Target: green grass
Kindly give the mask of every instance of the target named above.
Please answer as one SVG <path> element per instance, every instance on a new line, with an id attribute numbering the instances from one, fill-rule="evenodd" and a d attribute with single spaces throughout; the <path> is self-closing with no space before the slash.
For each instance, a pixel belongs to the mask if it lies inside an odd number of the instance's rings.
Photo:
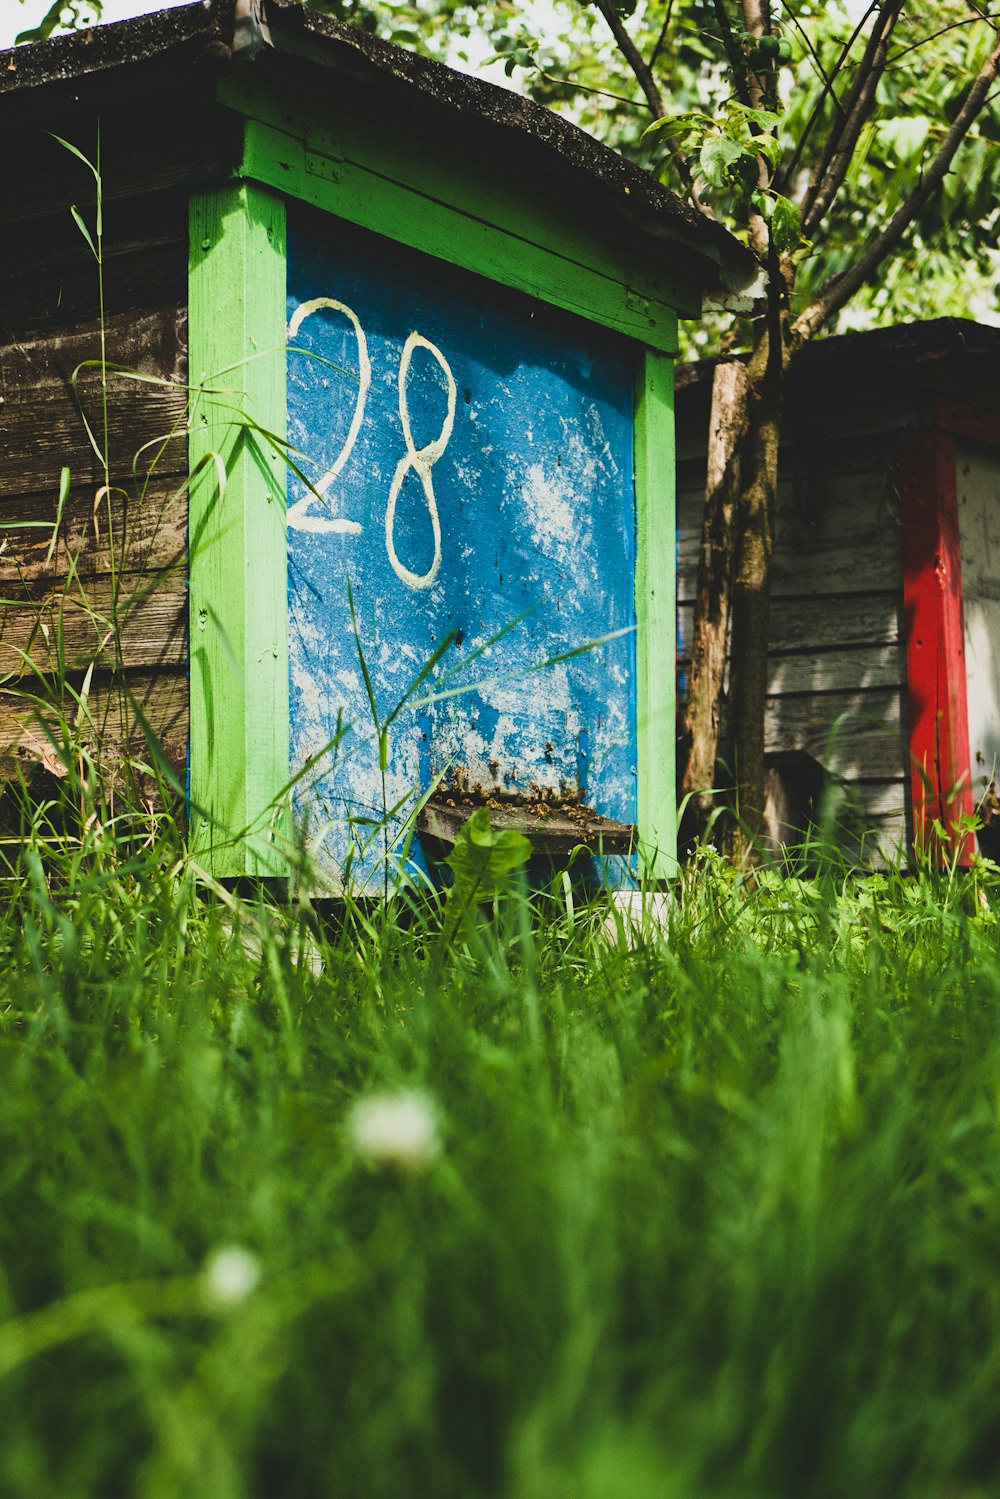
<path id="1" fill-rule="evenodd" d="M 598 932 L 605 912 L 511 890 L 476 927 L 454 925 L 434 904 L 345 905 L 326 926 L 302 903 L 283 909 L 216 894 L 165 833 L 154 848 L 95 816 L 83 842 L 33 839 L 14 859 L 0 937 L 4 1000 L 0 1017 L 0 1494 L 9 1499 L 211 1496 L 510 1499 L 774 1499 L 848 1495 L 964 1499 L 997 1493 L 1000 1437 L 1000 977 L 993 870 L 970 877 L 742 884 L 709 858 L 685 878 L 664 936 L 613 947 Z M 403 1092 L 427 1102 L 439 1149 L 407 1165 L 358 1153 L 356 1101 Z M 213 1254 L 244 1250 L 228 1297 Z"/>

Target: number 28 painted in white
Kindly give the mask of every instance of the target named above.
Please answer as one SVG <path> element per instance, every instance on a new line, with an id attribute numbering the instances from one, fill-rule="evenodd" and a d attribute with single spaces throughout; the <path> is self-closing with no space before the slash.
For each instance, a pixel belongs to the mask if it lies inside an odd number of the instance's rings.
<path id="1" fill-rule="evenodd" d="M 401 354 L 398 380 L 400 417 L 406 451 L 397 464 L 389 492 L 385 517 L 385 535 L 388 560 L 399 578 L 412 590 L 430 588 L 439 573 L 442 558 L 440 521 L 433 487 L 432 468 L 445 451 L 453 430 L 456 402 L 456 384 L 451 368 L 440 349 L 415 330 L 408 335 Z M 358 352 L 358 392 L 348 434 L 340 451 L 322 477 L 287 509 L 287 523 L 291 528 L 313 533 L 361 534 L 362 525 L 339 515 L 319 515 L 309 510 L 316 501 L 325 499 L 348 461 L 361 429 L 372 372 L 365 333 L 354 310 L 334 298 L 320 297 L 299 303 L 288 324 L 288 337 L 292 340 L 306 318 L 323 307 L 343 314 L 353 326 Z M 415 447 L 407 398 L 407 388 L 413 354 L 418 347 L 427 350 L 438 363 L 446 381 L 447 409 L 438 437 L 420 448 Z M 399 560 L 395 545 L 395 517 L 397 501 L 405 478 L 411 468 L 420 479 L 431 524 L 434 550 L 431 565 L 424 574 L 415 573 Z"/>

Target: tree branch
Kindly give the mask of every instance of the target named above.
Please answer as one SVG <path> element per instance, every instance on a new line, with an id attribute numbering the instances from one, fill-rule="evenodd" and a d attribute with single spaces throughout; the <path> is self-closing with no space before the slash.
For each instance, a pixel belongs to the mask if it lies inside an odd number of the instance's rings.
<path id="1" fill-rule="evenodd" d="M 813 302 L 795 321 L 792 332 L 797 345 L 810 339 L 829 318 L 843 307 L 891 253 L 930 197 L 942 182 L 956 153 L 983 107 L 1000 70 L 1000 31 L 997 31 L 992 51 L 970 87 L 960 110 L 922 178 L 866 250 L 847 271 L 829 281 Z"/>
<path id="2" fill-rule="evenodd" d="M 554 85 L 572 92 L 582 92 L 609 99 L 626 106 L 631 110 L 638 111 L 644 109 L 648 109 L 648 105 L 637 100 L 599 87 L 583 84 L 568 77 L 561 77 L 540 67 L 536 67 L 537 76 Z"/>
<path id="3" fill-rule="evenodd" d="M 874 5 L 857 24 L 847 42 L 842 44 L 840 54 L 831 72 L 828 80 L 818 97 L 786 168 L 780 173 L 784 183 L 791 183 L 811 134 L 821 115 L 824 101 L 829 95 L 838 118 L 836 129 L 842 129 L 847 114 L 834 91 L 834 87 L 856 41 L 861 34 L 868 15 L 875 9 Z M 821 174 L 818 168 L 814 175 L 814 180 L 807 191 L 814 191 Z"/>
<path id="4" fill-rule="evenodd" d="M 610 0 L 596 0 L 596 6 L 606 21 L 622 54 L 632 71 L 645 97 L 654 118 L 659 119 L 665 118 L 667 112 L 661 95 L 651 70 L 641 55 Z"/>
<path id="5" fill-rule="evenodd" d="M 803 204 L 802 233 L 805 238 L 811 238 L 831 205 L 845 178 L 860 134 L 875 105 L 877 85 L 886 65 L 888 45 L 902 9 L 903 0 L 884 0 L 872 29 L 858 73 L 845 104 L 843 121 L 832 132 Z"/>
<path id="6" fill-rule="evenodd" d="M 667 37 L 672 17 L 674 0 L 667 0 L 664 20 L 656 43 L 650 56 L 649 63 L 650 71 L 654 68 Z"/>
<path id="7" fill-rule="evenodd" d="M 667 113 L 662 97 L 650 66 L 646 63 L 625 27 L 611 0 L 596 0 L 596 6 L 606 21 L 623 56 L 631 69 L 655 119 L 664 119 Z M 707 217 L 714 217 L 709 208 L 702 203 L 686 156 L 675 142 L 670 154 L 684 188 L 689 192 L 696 208 Z"/>
<path id="8" fill-rule="evenodd" d="M 1000 17 L 997 13 L 990 13 L 976 9 L 976 13 L 952 23 L 904 47 L 893 53 L 887 64 L 887 70 L 891 69 L 907 54 L 933 42 L 952 31 L 967 26 L 977 24 L 982 21 L 996 22 Z"/>
<path id="9" fill-rule="evenodd" d="M 743 104 L 750 104 L 746 64 L 733 33 L 729 17 L 725 9 L 724 0 L 713 0 L 716 17 L 720 27 L 721 39 L 733 76 L 737 94 Z"/>
<path id="10" fill-rule="evenodd" d="M 771 274 L 776 269 L 769 227 L 760 213 L 753 211 L 748 216 L 749 245 L 761 260 L 766 260 Z M 767 0 L 741 0 L 745 28 L 748 34 L 758 39 L 771 29 Z M 767 76 L 762 77 L 748 66 L 745 75 L 748 101 L 753 108 L 773 107 L 775 101 L 769 97 Z M 761 155 L 757 156 L 758 182 L 762 191 L 766 191 L 770 184 L 771 170 L 767 160 Z M 769 276 L 768 289 L 768 304 L 770 308 L 778 289 Z"/>

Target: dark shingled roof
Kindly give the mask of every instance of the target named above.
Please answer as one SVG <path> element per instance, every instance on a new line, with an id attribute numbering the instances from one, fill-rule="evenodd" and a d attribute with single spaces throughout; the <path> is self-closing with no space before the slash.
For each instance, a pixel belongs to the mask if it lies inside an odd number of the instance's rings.
<path id="1" fill-rule="evenodd" d="M 71 87 L 142 65 L 167 60 L 175 68 L 207 60 L 224 67 L 230 56 L 278 55 L 302 66 L 332 69 L 358 83 L 402 93 L 414 108 L 459 120 L 495 149 L 531 150 L 534 160 L 567 186 L 594 196 L 596 213 L 611 211 L 640 235 L 669 242 L 681 250 L 707 293 L 739 292 L 754 280 L 759 267 L 749 252 L 721 226 L 705 218 L 639 168 L 553 112 L 506 89 L 466 75 L 303 7 L 294 0 L 204 0 L 196 3 L 0 53 L 0 109 L 6 96 Z"/>
<path id="2" fill-rule="evenodd" d="M 877 382 L 899 377 L 901 371 L 914 378 L 927 367 L 945 362 L 977 360 L 992 375 L 1000 365 L 1000 327 L 955 317 L 943 317 L 839 334 L 829 334 L 809 342 L 799 355 L 796 368 L 809 373 L 818 372 L 831 379 L 850 379 L 857 387 L 863 378 Z M 709 386 L 716 365 L 735 356 L 724 355 L 678 365 L 676 379 L 678 390 L 700 385 Z M 734 357 L 743 361 L 749 356 L 741 354 Z"/>

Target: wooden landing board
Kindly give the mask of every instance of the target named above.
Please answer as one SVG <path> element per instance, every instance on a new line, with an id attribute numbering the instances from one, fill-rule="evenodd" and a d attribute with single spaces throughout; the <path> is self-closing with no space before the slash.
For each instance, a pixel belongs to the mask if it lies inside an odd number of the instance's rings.
<path id="1" fill-rule="evenodd" d="M 587 808 L 576 806 L 566 808 L 544 804 L 530 805 L 500 804 L 488 808 L 492 829 L 497 832 L 512 830 L 525 834 L 531 839 L 534 853 L 545 856 L 568 856 L 574 849 L 583 847 L 596 854 L 609 855 L 628 855 L 635 849 L 637 828 L 599 815 Z M 419 831 L 443 844 L 453 845 L 466 820 L 479 808 L 474 805 L 454 804 L 445 799 L 435 798 L 428 801 L 418 816 Z"/>

